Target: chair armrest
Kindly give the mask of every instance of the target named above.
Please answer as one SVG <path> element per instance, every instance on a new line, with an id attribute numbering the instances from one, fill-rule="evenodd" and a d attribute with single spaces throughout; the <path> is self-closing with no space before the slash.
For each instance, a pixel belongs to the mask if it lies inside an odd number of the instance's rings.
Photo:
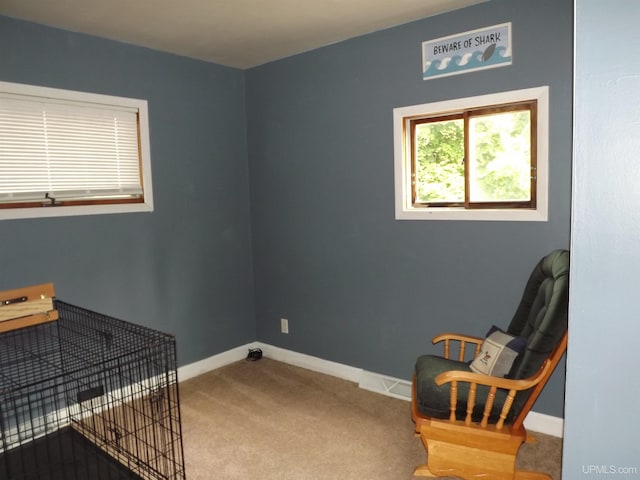
<path id="1" fill-rule="evenodd" d="M 489 388 L 489 395 L 484 406 L 483 417 L 480 425 L 483 429 L 487 426 L 489 416 L 493 407 L 496 392 L 498 388 L 509 391 L 503 407 L 500 413 L 498 422 L 496 424 L 496 429 L 500 430 L 502 427 L 511 407 L 517 391 L 526 390 L 533 387 L 550 374 L 551 361 L 547 359 L 536 374 L 526 379 L 516 380 L 490 376 L 467 371 L 449 371 L 441 373 L 434 378 L 435 382 L 439 387 L 450 382 L 450 421 L 456 421 L 457 397 L 458 382 L 464 382 L 469 383 L 469 393 L 467 399 L 467 406 L 465 422 L 467 425 L 471 424 L 471 418 L 475 405 L 477 386 L 482 385 Z"/>
<path id="2" fill-rule="evenodd" d="M 526 379 L 517 380 L 500 377 L 495 377 L 468 371 L 449 371 L 441 373 L 435 377 L 435 382 L 438 386 L 455 381 L 461 381 L 485 386 L 517 391 L 526 390 L 536 385 L 543 377 L 549 365 L 546 361 L 542 368 L 533 376 Z"/>
<path id="3" fill-rule="evenodd" d="M 454 333 L 444 333 L 433 337 L 432 342 L 434 344 L 444 342 L 444 358 L 450 358 L 451 348 L 451 341 L 459 342 L 458 359 L 460 361 L 465 361 L 466 348 L 467 344 L 475 345 L 473 356 L 475 358 L 479 352 L 484 339 L 484 338 L 473 336 Z"/>

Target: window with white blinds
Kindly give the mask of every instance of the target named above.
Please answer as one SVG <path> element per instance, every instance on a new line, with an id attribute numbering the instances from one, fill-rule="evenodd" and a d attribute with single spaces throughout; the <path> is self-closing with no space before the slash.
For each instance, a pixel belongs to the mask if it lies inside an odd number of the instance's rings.
<path id="1" fill-rule="evenodd" d="M 147 101 L 0 82 L 0 217 L 5 218 L 136 211 L 152 211 L 147 108 Z"/>

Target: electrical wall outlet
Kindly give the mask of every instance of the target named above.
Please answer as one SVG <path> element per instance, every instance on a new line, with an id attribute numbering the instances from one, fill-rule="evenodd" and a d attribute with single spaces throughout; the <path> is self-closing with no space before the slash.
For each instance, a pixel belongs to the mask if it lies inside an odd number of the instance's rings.
<path id="1" fill-rule="evenodd" d="M 282 318 L 280 319 L 281 323 L 281 333 L 286 334 L 290 333 L 289 332 L 289 328 L 288 319 L 284 318 Z"/>

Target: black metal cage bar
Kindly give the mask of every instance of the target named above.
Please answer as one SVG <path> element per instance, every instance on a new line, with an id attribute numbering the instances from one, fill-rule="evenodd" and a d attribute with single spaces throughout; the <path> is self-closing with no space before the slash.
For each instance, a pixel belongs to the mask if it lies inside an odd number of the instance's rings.
<path id="1" fill-rule="evenodd" d="M 60 315 L 57 321 L 24 328 L 0 334 L 0 480 L 49 479 L 53 480 L 118 479 L 185 479 L 178 386 L 175 337 L 56 300 L 54 306 Z"/>

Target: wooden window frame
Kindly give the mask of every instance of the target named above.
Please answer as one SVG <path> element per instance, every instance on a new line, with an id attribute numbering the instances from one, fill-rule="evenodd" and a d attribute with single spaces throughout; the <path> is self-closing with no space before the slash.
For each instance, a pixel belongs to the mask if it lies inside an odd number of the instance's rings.
<path id="1" fill-rule="evenodd" d="M 397 108 L 394 109 L 394 159 L 396 220 L 427 220 L 548 221 L 548 188 L 549 88 L 544 86 L 520 90 Z M 465 123 L 465 159 L 469 158 L 468 119 L 475 116 L 517 110 L 530 110 L 531 197 L 529 201 L 517 202 L 472 202 L 469 198 L 469 168 L 465 161 L 465 202 L 416 202 L 416 188 L 415 141 L 414 127 L 422 123 L 442 121 L 452 119 L 462 119 Z"/>
<path id="2" fill-rule="evenodd" d="M 409 120 L 411 148 L 411 197 L 413 206 L 423 208 L 458 207 L 469 209 L 503 208 L 508 209 L 523 208 L 534 209 L 536 205 L 536 181 L 537 157 L 536 153 L 537 135 L 537 99 L 528 101 L 469 109 L 451 114 L 414 118 Z M 470 171 L 469 160 L 471 156 L 469 151 L 470 139 L 469 135 L 470 121 L 473 117 L 477 117 L 518 111 L 530 111 L 530 167 L 531 171 L 530 182 L 530 199 L 526 201 L 516 201 L 472 202 L 470 196 Z M 445 122 L 451 120 L 462 120 L 464 132 L 464 150 L 462 162 L 464 166 L 465 197 L 463 202 L 416 202 L 418 184 L 417 180 L 416 135 L 416 126 L 431 123 Z"/>

